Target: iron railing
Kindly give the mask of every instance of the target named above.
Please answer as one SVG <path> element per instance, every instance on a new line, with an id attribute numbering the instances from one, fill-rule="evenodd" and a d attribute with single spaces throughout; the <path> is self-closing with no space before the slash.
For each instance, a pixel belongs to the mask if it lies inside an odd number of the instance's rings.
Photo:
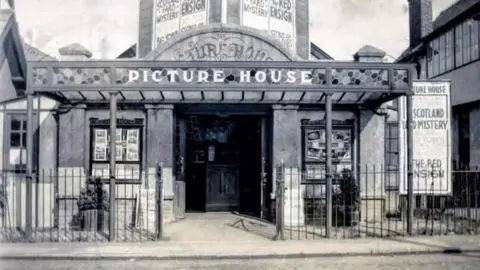
<path id="1" fill-rule="evenodd" d="M 400 191 L 400 179 L 402 175 L 398 168 L 386 170 L 384 166 L 367 166 L 341 174 L 332 175 L 333 188 L 332 199 L 332 225 L 327 224 L 326 181 L 321 179 L 312 182 L 312 174 L 325 175 L 325 172 L 306 172 L 294 167 L 277 166 L 276 193 L 276 239 L 318 239 L 327 237 L 327 227 L 331 226 L 331 238 L 386 237 L 407 236 L 407 194 Z M 431 174 L 427 177 L 418 173 L 414 174 L 415 191 L 414 204 L 413 235 L 479 234 L 480 230 L 480 167 L 465 166 L 452 170 L 450 192 L 437 188 L 435 184 L 446 188 L 447 184 L 437 181 L 431 181 Z M 428 187 L 426 191 L 422 192 L 423 187 Z"/>
<path id="2" fill-rule="evenodd" d="M 14 171 L 0 171 L 0 242 L 70 242 L 87 241 L 91 242 L 114 241 L 123 242 L 146 241 L 161 239 L 163 235 L 163 218 L 162 211 L 164 204 L 161 196 L 163 188 L 163 183 L 160 165 L 157 170 L 150 175 L 145 173 L 131 172 L 117 172 L 118 176 L 139 175 L 139 179 L 124 181 L 119 176 L 116 180 L 116 188 L 114 213 L 110 212 L 109 195 L 109 183 L 108 176 L 89 176 L 79 169 L 39 170 L 34 173 L 32 186 L 33 198 L 27 198 L 26 194 L 27 182 L 25 173 Z M 26 208 L 29 203 L 33 207 L 31 233 L 27 234 L 29 226 L 26 216 Z M 110 222 L 114 222 L 114 239 L 110 239 Z"/>

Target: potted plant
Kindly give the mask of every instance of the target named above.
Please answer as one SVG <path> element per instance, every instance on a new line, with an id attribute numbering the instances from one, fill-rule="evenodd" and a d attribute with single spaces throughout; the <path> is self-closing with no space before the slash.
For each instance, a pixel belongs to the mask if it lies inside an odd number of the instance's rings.
<path id="1" fill-rule="evenodd" d="M 96 178 L 94 181 L 88 180 L 85 187 L 81 191 L 77 202 L 78 210 L 79 211 L 76 217 L 71 221 L 74 223 L 82 230 L 86 230 L 93 231 L 91 230 L 103 231 L 108 226 L 107 221 L 108 223 L 109 197 L 108 192 L 103 188 L 103 184 L 100 178 Z"/>
<path id="2" fill-rule="evenodd" d="M 351 226 L 357 225 L 360 219 L 360 189 L 358 183 L 352 174 L 351 170 L 346 169 L 342 171 L 341 176 L 339 180 L 339 184 L 340 194 L 338 194 L 334 204 L 337 213 L 336 218 L 337 216 L 336 225 Z"/>

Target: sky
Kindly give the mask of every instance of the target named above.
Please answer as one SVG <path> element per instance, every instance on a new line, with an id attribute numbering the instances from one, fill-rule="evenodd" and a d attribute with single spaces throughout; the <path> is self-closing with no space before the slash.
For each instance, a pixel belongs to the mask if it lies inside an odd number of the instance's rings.
<path id="1" fill-rule="evenodd" d="M 16 14 L 21 34 L 26 42 L 53 56 L 58 57 L 58 49 L 71 43 L 78 42 L 93 52 L 93 58 L 106 59 L 113 59 L 137 42 L 139 0 L 15 0 Z M 385 51 L 390 58 L 398 57 L 408 45 L 408 0 L 310 0 L 310 40 L 337 60 L 352 60 L 352 55 L 365 44 L 372 45 Z M 457 0 L 433 0 L 433 17 Z"/>

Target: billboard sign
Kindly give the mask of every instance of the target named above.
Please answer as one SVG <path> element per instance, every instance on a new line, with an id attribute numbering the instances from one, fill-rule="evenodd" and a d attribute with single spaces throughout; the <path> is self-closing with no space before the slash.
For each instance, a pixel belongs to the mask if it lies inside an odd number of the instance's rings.
<path id="1" fill-rule="evenodd" d="M 451 194 L 452 190 L 451 167 L 452 167 L 451 150 L 451 113 L 450 90 L 450 82 L 442 81 L 413 81 L 412 112 L 413 116 L 411 128 L 413 129 L 413 190 L 414 194 L 434 195 L 446 195 Z M 400 170 L 400 194 L 407 194 L 407 122 L 406 97 L 401 97 L 399 101 L 399 112 Z"/>
<path id="2" fill-rule="evenodd" d="M 265 31 L 272 37 L 287 47 L 293 52 L 295 52 L 295 21 L 294 17 L 295 13 L 295 0 L 241 0 L 241 24 L 250 27 Z"/>
<path id="3" fill-rule="evenodd" d="M 155 0 L 154 13 L 154 29 L 153 50 L 161 44 L 166 42 L 179 33 L 194 29 L 207 23 L 208 0 Z"/>

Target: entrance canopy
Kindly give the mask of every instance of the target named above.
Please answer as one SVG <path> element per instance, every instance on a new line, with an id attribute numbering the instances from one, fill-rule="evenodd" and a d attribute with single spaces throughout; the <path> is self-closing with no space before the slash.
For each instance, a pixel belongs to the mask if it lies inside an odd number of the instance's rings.
<path id="1" fill-rule="evenodd" d="M 362 104 L 366 102 L 381 103 L 412 92 L 412 66 L 408 64 L 304 61 L 224 61 L 122 61 L 92 61 L 30 62 L 28 68 L 27 93 L 49 93 L 64 101 L 93 103 L 109 101 L 109 93 L 119 93 L 119 102 L 152 103 L 289 103 L 321 104 L 325 102 L 325 94 L 332 94 L 332 104 Z"/>

